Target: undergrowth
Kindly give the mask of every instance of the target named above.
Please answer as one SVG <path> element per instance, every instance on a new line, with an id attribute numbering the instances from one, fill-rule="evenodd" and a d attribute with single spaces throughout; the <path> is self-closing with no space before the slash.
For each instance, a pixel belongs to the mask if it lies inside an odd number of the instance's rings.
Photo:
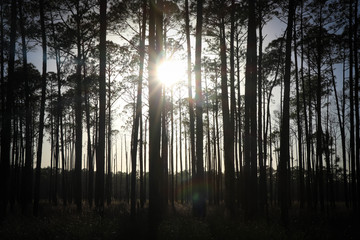
<path id="1" fill-rule="evenodd" d="M 267 216 L 261 215 L 251 220 L 245 220 L 240 211 L 235 218 L 226 215 L 223 206 L 209 207 L 205 218 L 196 218 L 191 215 L 191 205 L 180 205 L 176 204 L 174 209 L 169 208 L 158 229 L 158 238 L 175 240 L 180 239 L 255 239 L 292 239 L 296 240 L 309 239 L 360 239 L 359 218 L 353 218 L 349 212 L 343 209 L 337 209 L 331 214 L 323 214 L 315 212 L 292 210 L 290 216 L 290 222 L 288 227 L 284 227 L 280 222 L 278 208 L 270 209 Z M 139 209 L 135 218 L 130 217 L 128 204 L 121 202 L 115 202 L 111 206 L 105 207 L 103 215 L 85 205 L 81 213 L 77 212 L 76 207 L 72 205 L 67 207 L 53 206 L 47 203 L 42 203 L 39 217 L 23 215 L 16 211 L 9 213 L 7 217 L 0 225 L 0 239 L 131 239 L 149 239 L 147 209 Z"/>

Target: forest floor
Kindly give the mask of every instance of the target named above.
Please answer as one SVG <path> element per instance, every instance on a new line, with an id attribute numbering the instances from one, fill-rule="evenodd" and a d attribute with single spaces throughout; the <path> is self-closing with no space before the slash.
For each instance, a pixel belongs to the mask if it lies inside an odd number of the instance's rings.
<path id="1" fill-rule="evenodd" d="M 169 212 L 160 225 L 159 230 L 159 239 L 169 239 L 173 240 L 184 239 L 285 239 L 360 239 L 360 227 L 359 216 L 353 218 L 349 211 L 339 205 L 331 214 L 327 213 L 321 214 L 314 212 L 294 210 L 290 211 L 290 224 L 286 229 L 280 222 L 280 213 L 278 209 L 271 208 L 267 217 L 259 217 L 252 221 L 244 221 L 241 211 L 234 220 L 227 217 L 222 206 L 218 207 L 208 207 L 207 217 L 200 219 L 192 217 L 190 205 L 182 205 L 176 204 L 174 213 L 169 207 Z M 0 225 L 0 239 L 123 239 L 149 239 L 148 232 L 147 209 L 139 210 L 135 218 L 131 218 L 129 214 L 129 205 L 117 202 L 106 208 L 102 217 L 95 211 L 84 206 L 82 213 L 77 213 L 75 205 L 65 208 L 61 206 L 56 207 L 46 203 L 41 204 L 39 217 L 25 216 L 17 212 L 9 213 L 6 219 Z"/>

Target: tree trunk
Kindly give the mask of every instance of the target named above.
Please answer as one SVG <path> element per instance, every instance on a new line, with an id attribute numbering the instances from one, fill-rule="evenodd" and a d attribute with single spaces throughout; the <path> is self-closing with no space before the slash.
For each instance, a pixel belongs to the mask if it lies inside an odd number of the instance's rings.
<path id="1" fill-rule="evenodd" d="M 88 199 L 89 207 L 92 208 L 93 202 L 93 188 L 94 174 L 93 161 L 92 146 L 91 141 L 90 114 L 90 106 L 88 90 L 89 90 L 89 82 L 87 82 L 85 88 L 85 106 L 86 118 L 87 138 L 87 152 L 89 177 L 88 182 Z"/>
<path id="2" fill-rule="evenodd" d="M 302 210 L 304 203 L 304 180 L 302 160 L 303 156 L 302 149 L 302 127 L 301 122 L 302 122 L 300 114 L 301 108 L 300 102 L 299 83 L 297 53 L 296 28 L 295 23 L 296 25 L 296 21 L 294 18 L 294 49 L 295 69 L 296 91 L 296 99 L 297 119 L 298 141 L 298 152 L 299 174 L 299 195 L 300 207 Z M 306 111 L 305 108 L 304 111 Z"/>
<path id="3" fill-rule="evenodd" d="M 279 196 L 281 211 L 281 217 L 283 224 L 287 226 L 289 221 L 288 210 L 288 172 L 287 167 L 289 160 L 289 134 L 290 136 L 289 127 L 289 111 L 290 93 L 290 89 L 291 55 L 291 44 L 292 40 L 293 28 L 293 20 L 295 9 L 293 0 L 289 0 L 289 10 L 287 30 L 286 43 L 286 57 L 285 64 L 284 87 L 283 112 L 282 116 L 280 138 L 281 143 L 280 148 L 279 173 Z"/>
<path id="4" fill-rule="evenodd" d="M 171 197 L 170 195 L 171 204 L 173 212 L 175 212 L 175 207 L 174 203 L 175 199 L 174 200 L 175 195 L 175 191 L 174 170 L 174 118 L 173 99 L 173 88 L 171 85 L 171 94 L 170 98 L 171 98 L 170 102 L 171 106 L 170 115 L 171 115 L 170 119 L 171 123 L 171 130 L 170 149 L 170 160 L 169 158 L 171 165 L 171 187 L 170 191 Z"/>
<path id="5" fill-rule="evenodd" d="M 262 1 L 260 0 L 258 2 L 258 8 L 259 14 L 258 19 L 259 23 L 259 45 L 258 68 L 258 117 L 258 133 L 257 137 L 258 141 L 258 154 L 259 158 L 260 178 L 259 189 L 260 197 L 259 195 L 260 210 L 263 214 L 266 209 L 267 200 L 266 177 L 266 167 L 263 150 L 264 145 L 263 144 L 262 120 L 263 113 L 262 112 L 262 94 L 263 96 L 262 89 L 262 50 L 263 45 L 262 24 Z"/>
<path id="6" fill-rule="evenodd" d="M 104 209 L 104 174 L 105 152 L 105 119 L 106 97 L 106 27 L 107 25 L 106 16 L 107 0 L 100 0 L 100 42 L 99 46 L 100 52 L 100 62 L 99 85 L 99 133 L 98 142 L 96 152 L 96 183 L 95 187 L 96 195 L 96 202 L 95 200 L 96 208 L 102 216 Z"/>
<path id="7" fill-rule="evenodd" d="M 322 51 L 323 53 L 322 45 L 321 40 L 322 42 L 322 33 L 321 35 L 322 27 L 322 5 L 321 5 L 319 10 L 320 20 L 319 31 L 319 35 L 316 40 L 317 42 L 317 49 L 318 53 L 317 60 L 317 101 L 316 108 L 317 106 L 317 135 L 316 133 L 317 142 L 316 146 L 317 146 L 316 150 L 317 156 L 317 161 L 319 165 L 319 176 L 318 174 L 319 191 L 320 203 L 321 211 L 324 211 L 324 199 L 323 176 L 323 161 L 322 157 L 323 153 L 323 145 L 322 140 L 323 132 L 322 134 L 321 115 L 321 98 L 322 88 L 321 84 L 322 78 L 321 73 Z"/>
<path id="8" fill-rule="evenodd" d="M 217 159 L 217 179 L 216 188 L 217 186 L 216 193 L 216 201 L 218 205 L 219 205 L 222 199 L 222 165 L 221 160 L 220 143 L 219 122 L 219 103 L 218 96 L 217 87 L 215 89 L 215 105 L 214 103 L 215 112 L 216 138 L 215 136 L 216 141 L 216 145 L 215 150 L 216 148 L 216 153 L 214 152 L 215 159 Z M 218 81 L 217 70 L 216 68 L 215 71 L 215 86 L 217 86 L 218 86 Z M 215 65 L 217 69 L 216 65 L 217 63 L 215 61 Z"/>
<path id="9" fill-rule="evenodd" d="M 80 24 L 81 20 L 78 14 L 75 19 L 76 23 L 76 34 L 77 54 L 76 77 L 75 97 L 74 95 L 75 103 L 75 133 L 76 137 L 75 144 L 75 186 L 74 188 L 75 202 L 77 206 L 77 209 L 80 213 L 82 209 L 82 186 L 81 182 L 82 162 L 82 78 L 81 74 L 82 62 L 83 61 L 81 51 L 81 26 Z M 76 10 L 79 15 L 80 12 L 79 1 L 76 5 Z"/>
<path id="10" fill-rule="evenodd" d="M 224 20 L 222 17 L 220 24 L 220 46 L 221 68 L 221 97 L 223 117 L 223 122 L 224 132 L 223 139 L 225 170 L 225 204 L 228 211 L 231 215 L 234 215 L 234 198 L 233 193 L 235 192 L 234 177 L 234 131 L 231 118 L 230 118 L 228 97 L 227 74 L 226 54 L 225 31 L 225 27 Z"/>
<path id="11" fill-rule="evenodd" d="M 157 55 L 155 47 L 156 45 L 155 30 L 161 34 L 162 32 L 162 28 L 156 30 L 155 20 L 157 18 L 155 0 L 150 0 L 149 21 L 149 63 L 148 67 L 149 77 L 149 216 L 150 236 L 155 239 L 157 236 L 157 227 L 161 220 L 162 216 L 162 199 L 161 182 L 163 174 L 162 161 L 160 157 L 161 119 L 161 111 L 159 111 L 161 100 L 162 87 L 156 78 L 156 63 Z"/>
<path id="12" fill-rule="evenodd" d="M 168 134 L 167 119 L 166 114 L 167 116 L 166 101 L 166 94 L 165 85 L 163 85 L 162 94 L 162 102 L 161 109 L 162 113 L 161 118 L 161 135 L 162 133 L 161 142 L 161 153 L 163 173 L 162 186 L 163 199 L 163 203 L 164 213 L 166 213 L 169 195 L 168 188 L 169 185 L 168 180 L 169 180 L 168 175 L 168 161 L 169 157 L 168 140 Z"/>
<path id="13" fill-rule="evenodd" d="M 188 90 L 188 94 L 189 106 L 190 128 L 190 144 L 191 156 L 190 156 L 192 164 L 192 175 L 193 179 L 196 174 L 196 169 L 195 164 L 196 160 L 195 153 L 195 128 L 194 124 L 195 120 L 194 113 L 194 104 L 192 96 L 192 91 L 191 70 L 191 55 L 190 36 L 189 15 L 189 9 L 188 0 L 185 0 L 185 30 L 186 34 L 187 50 L 187 62 Z"/>
<path id="14" fill-rule="evenodd" d="M 4 120 L 5 108 L 5 83 L 4 78 L 5 80 L 4 73 L 4 47 L 2 47 L 0 50 L 0 78 L 1 90 L 0 88 L 1 94 L 1 109 L 3 110 L 2 113 L 2 117 Z M 3 12 L 4 6 L 4 1 L 1 1 L 0 4 L 0 36 L 1 46 L 5 46 L 4 45 L 4 10 Z"/>
<path id="15" fill-rule="evenodd" d="M 245 188 L 244 190 L 247 194 L 244 207 L 246 218 L 251 218 L 257 213 L 257 147 L 256 138 L 257 134 L 256 113 L 256 94 L 257 72 L 256 30 L 256 25 L 255 2 L 248 0 L 249 8 L 249 12 L 247 48 L 246 60 L 245 87 L 245 124 L 244 139 L 245 137 L 244 146 L 244 157 L 245 163 L 244 174 Z"/>
<path id="16" fill-rule="evenodd" d="M 241 94 L 240 79 L 240 61 L 239 50 L 240 52 L 238 33 L 237 36 L 237 40 L 236 38 L 237 48 L 236 54 L 237 66 L 237 94 L 238 100 L 237 98 L 238 104 L 238 124 L 237 122 L 238 128 L 238 138 L 239 158 L 239 164 L 240 172 L 237 172 L 237 185 L 238 183 L 237 190 L 239 198 L 238 201 L 244 204 L 244 200 L 245 200 L 243 192 L 243 182 L 244 184 L 243 177 L 243 153 L 242 142 L 243 138 L 242 131 L 242 113 L 243 109 L 241 107 L 242 102 L 240 92 Z"/>
<path id="17" fill-rule="evenodd" d="M 183 170 L 182 145 L 182 108 L 181 99 L 179 99 L 179 150 L 180 168 L 180 192 L 181 204 L 185 203 L 184 202 L 184 181 Z M 179 96 L 181 96 L 181 88 L 179 85 Z M 185 140 L 186 142 L 186 137 Z"/>
<path id="18" fill-rule="evenodd" d="M 111 88 L 110 75 L 108 78 L 108 124 L 107 122 L 108 127 L 107 152 L 107 170 L 106 189 L 106 193 L 107 203 L 108 207 L 111 203 L 112 191 L 112 182 L 111 163 L 111 138 L 112 134 L 111 121 Z"/>
<path id="19" fill-rule="evenodd" d="M 8 201 L 9 189 L 8 185 L 9 181 L 10 155 L 11 135 L 11 122 L 13 102 L 13 95 L 14 73 L 15 47 L 16 37 L 16 30 L 17 6 L 16 1 L 11 1 L 11 15 L 10 38 L 9 54 L 8 63 L 8 82 L 6 92 L 6 100 L 4 113 L 2 122 L 1 141 L 1 160 L 0 164 L 1 170 L 0 174 L 1 178 L 0 185 L 2 190 L 0 217 L 1 221 L 5 217 Z"/>
<path id="20" fill-rule="evenodd" d="M 355 114 L 356 124 L 355 137 L 356 143 L 355 150 L 356 148 L 355 155 L 357 174 L 356 178 L 357 180 L 357 193 L 353 193 L 357 195 L 357 200 L 358 202 L 356 203 L 358 208 L 360 207 L 360 186 L 359 188 L 360 182 L 360 126 L 359 105 L 359 69 L 358 48 L 358 18 L 359 20 L 358 13 L 359 1 L 355 0 L 355 7 L 354 12 L 355 10 L 354 35 L 354 60 L 355 80 L 354 78 L 355 84 L 354 88 L 355 92 Z"/>
<path id="21" fill-rule="evenodd" d="M 143 209 L 146 200 L 146 196 L 145 192 L 146 186 L 146 184 L 144 188 L 144 176 L 143 178 L 144 173 L 143 166 L 144 166 L 143 161 L 143 129 L 142 124 L 143 126 L 142 115 L 142 97 L 141 99 L 142 93 L 143 72 L 144 68 L 145 50 L 146 27 L 147 11 L 147 1 L 143 0 L 143 10 L 141 35 L 140 44 L 140 55 L 139 72 L 138 95 L 140 95 L 139 103 L 140 102 L 137 107 L 137 111 L 139 111 L 140 134 L 140 190 L 140 204 Z M 145 166 L 145 174 L 146 172 L 146 164 Z M 146 142 L 146 138 L 145 136 L 145 140 Z"/>
<path id="22" fill-rule="evenodd" d="M 355 213 L 357 206 L 356 185 L 355 154 L 355 142 L 354 135 L 355 131 L 354 122 L 354 95 L 353 62 L 354 64 L 353 55 L 353 39 L 352 41 L 353 35 L 352 31 L 353 25 L 352 27 L 353 15 L 353 2 L 354 1 L 350 0 L 349 13 L 350 11 L 349 18 L 349 52 L 350 50 L 349 57 L 349 84 L 350 112 L 350 152 L 351 170 L 352 186 L 351 190 L 353 207 Z"/>
<path id="23" fill-rule="evenodd" d="M 44 0 L 39 0 L 40 22 L 41 27 L 42 45 L 43 62 L 42 63 L 42 82 L 41 101 L 39 122 L 39 135 L 38 142 L 37 157 L 36 174 L 34 196 L 33 215 L 38 216 L 39 203 L 40 187 L 41 162 L 42 158 L 43 133 L 44 125 L 45 100 L 46 88 L 47 61 L 47 46 L 45 29 L 44 10 Z"/>
<path id="24" fill-rule="evenodd" d="M 32 111 L 30 108 L 30 88 L 28 75 L 27 64 L 27 50 L 25 32 L 25 23 L 23 13 L 23 0 L 18 0 L 19 14 L 19 20 L 21 36 L 22 48 L 22 58 L 23 69 L 22 76 L 25 83 L 25 148 L 25 167 L 22 172 L 22 213 L 26 214 L 28 204 L 31 202 L 32 194 L 32 162 L 33 164 L 32 153 Z"/>
<path id="25" fill-rule="evenodd" d="M 206 109 L 207 121 L 206 125 L 207 137 L 207 144 L 208 164 L 208 174 L 207 178 L 208 180 L 207 184 L 208 188 L 208 197 L 209 205 L 213 204 L 213 179 L 212 175 L 213 175 L 212 163 L 211 144 L 210 122 L 209 107 L 210 106 L 209 99 L 209 94 L 208 88 L 207 79 L 205 79 L 206 83 L 205 82 L 206 88 L 206 94 L 207 92 L 206 99 Z"/>
<path id="26" fill-rule="evenodd" d="M 307 204 L 309 211 L 312 207 L 312 203 L 311 184 L 311 163 L 310 136 L 308 124 L 307 109 L 306 100 L 306 96 L 304 70 L 304 46 L 302 42 L 301 43 L 301 70 L 302 92 L 302 97 L 304 113 L 305 132 L 306 144 L 306 162 L 307 167 L 306 186 Z M 300 27 L 301 31 L 301 37 L 303 40 L 303 29 L 304 31 L 303 22 L 303 0 L 301 3 L 301 20 L 300 18 L 301 23 Z M 310 98 L 309 101 L 311 102 Z"/>
<path id="27" fill-rule="evenodd" d="M 195 69 L 196 93 L 195 99 L 196 103 L 196 167 L 196 173 L 193 177 L 193 212 L 195 216 L 201 217 L 205 216 L 206 212 L 205 205 L 205 190 L 202 186 L 204 181 L 203 154 L 203 116 L 202 118 L 203 110 L 203 101 L 201 81 L 201 57 L 202 35 L 202 24 L 203 4 L 203 0 L 197 0 L 197 10 L 196 31 L 195 35 L 196 35 L 195 63 Z"/>

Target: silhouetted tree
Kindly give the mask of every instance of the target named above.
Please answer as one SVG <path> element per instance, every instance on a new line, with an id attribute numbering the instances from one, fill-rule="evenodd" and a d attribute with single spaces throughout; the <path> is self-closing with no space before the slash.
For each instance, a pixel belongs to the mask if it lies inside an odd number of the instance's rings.
<path id="1" fill-rule="evenodd" d="M 106 30 L 107 22 L 106 18 L 107 0 L 101 0 L 100 3 L 100 41 L 99 45 L 100 59 L 99 87 L 99 133 L 98 144 L 96 154 L 96 165 L 97 169 L 96 174 L 96 189 L 95 187 L 96 194 L 96 198 L 95 202 L 98 210 L 101 214 L 103 213 L 104 203 L 104 181 L 105 147 L 105 119 L 106 97 Z"/>
<path id="2" fill-rule="evenodd" d="M 288 185 L 288 176 L 290 169 L 288 169 L 288 163 L 290 156 L 289 144 L 290 140 L 290 128 L 289 124 L 290 118 L 289 113 L 290 91 L 290 86 L 291 58 L 291 47 L 293 32 L 293 19 L 295 11 L 295 5 L 293 0 L 289 0 L 288 13 L 288 18 L 286 40 L 286 55 L 285 64 L 284 87 L 283 114 L 282 115 L 280 137 L 280 148 L 279 171 L 279 198 L 281 210 L 281 217 L 283 224 L 287 225 L 289 220 L 288 211 Z"/>
<path id="3" fill-rule="evenodd" d="M 246 192 L 246 200 L 244 206 L 247 218 L 253 217 L 257 210 L 257 149 L 256 138 L 257 134 L 256 111 L 256 94 L 257 72 L 257 52 L 256 48 L 257 44 L 256 35 L 256 24 L 255 5 L 254 1 L 248 1 L 249 10 L 248 11 L 248 31 L 247 48 L 246 61 L 245 84 L 245 109 L 244 150 L 244 173 L 245 187 L 244 192 Z"/>
<path id="4" fill-rule="evenodd" d="M 196 94 L 195 98 L 196 112 L 196 165 L 192 164 L 196 168 L 196 172 L 194 177 L 193 175 L 193 207 L 194 215 L 199 217 L 205 215 L 205 189 L 203 186 L 204 178 L 203 155 L 203 106 L 203 101 L 201 81 L 201 56 L 202 36 L 203 4 L 203 0 L 197 0 L 197 7 L 196 34 L 195 59 L 195 85 Z M 194 159 L 191 160 L 194 161 Z"/>
<path id="5" fill-rule="evenodd" d="M 43 136 L 44 122 L 45 103 L 46 87 L 47 63 L 47 47 L 46 32 L 45 25 L 44 0 L 39 0 L 40 22 L 41 28 L 42 50 L 42 55 L 43 59 L 42 66 L 42 82 L 40 115 L 39 132 L 38 147 L 37 151 L 36 174 L 35 182 L 34 199 L 34 205 L 33 212 L 36 217 L 38 215 L 40 188 L 40 183 L 42 155 Z"/>
<path id="6" fill-rule="evenodd" d="M 162 160 L 160 156 L 161 118 L 160 104 L 162 88 L 156 77 L 156 62 L 157 56 L 156 47 L 158 43 L 155 34 L 159 34 L 160 39 L 162 34 L 162 28 L 156 24 L 156 18 L 159 18 L 156 8 L 158 6 L 154 0 L 150 0 L 149 3 L 149 60 L 148 68 L 149 94 L 149 224 L 151 237 L 157 238 L 157 227 L 162 217 L 162 199 L 161 182 L 163 179 L 163 167 Z"/>

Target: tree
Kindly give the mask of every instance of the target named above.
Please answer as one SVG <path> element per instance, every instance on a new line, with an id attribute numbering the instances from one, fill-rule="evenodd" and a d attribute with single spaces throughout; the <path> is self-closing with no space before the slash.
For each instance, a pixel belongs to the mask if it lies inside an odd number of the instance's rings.
<path id="1" fill-rule="evenodd" d="M 294 21 L 294 45 L 295 69 L 296 91 L 296 101 L 297 119 L 298 141 L 298 148 L 299 170 L 299 192 L 300 208 L 303 208 L 304 202 L 304 183 L 303 164 L 302 137 L 302 128 L 300 112 L 301 110 L 300 96 L 299 83 L 298 69 L 297 52 L 297 43 L 296 39 L 297 35 L 296 28 L 295 23 L 296 25 L 296 21 Z"/>
<path id="2" fill-rule="evenodd" d="M 0 181 L 2 192 L 0 216 L 1 219 L 5 218 L 8 201 L 9 189 L 8 185 L 9 181 L 10 155 L 11 135 L 11 119 L 12 115 L 13 99 L 14 69 L 15 51 L 16 33 L 17 5 L 17 1 L 11 1 L 11 15 L 10 38 L 9 54 L 8 63 L 8 79 L 6 93 L 6 100 L 2 124 L 1 139 L 1 181 Z"/>
<path id="3" fill-rule="evenodd" d="M 201 217 L 205 216 L 205 188 L 203 188 L 204 177 L 203 158 L 203 100 L 201 84 L 201 66 L 202 26 L 202 21 L 203 17 L 202 13 L 203 9 L 203 1 L 199 0 L 197 3 L 197 10 L 196 31 L 195 35 L 196 35 L 195 65 L 195 69 L 196 93 L 195 99 L 196 105 L 196 173 L 193 177 L 193 211 L 195 216 Z M 196 183 L 196 187 L 194 183 Z M 191 160 L 194 161 L 194 159 Z"/>
<path id="4" fill-rule="evenodd" d="M 149 60 L 148 68 L 149 94 L 149 224 L 151 237 L 157 238 L 157 227 L 162 217 L 162 201 L 161 183 L 163 174 L 162 161 L 160 157 L 160 148 L 161 112 L 159 108 L 161 105 L 160 103 L 162 88 L 156 77 L 156 63 L 157 55 L 156 48 L 157 40 L 155 37 L 155 33 L 162 34 L 162 28 L 156 24 L 156 18 L 158 18 L 156 10 L 157 6 L 155 0 L 150 0 L 149 3 Z"/>
<path id="5" fill-rule="evenodd" d="M 135 215 L 136 191 L 136 162 L 137 156 L 138 140 L 139 126 L 141 122 L 140 120 L 142 113 L 142 87 L 143 69 L 145 53 L 145 43 L 146 21 L 146 11 L 147 5 L 145 0 L 144 0 L 142 10 L 143 8 L 143 16 L 141 33 L 140 44 L 140 57 L 139 70 L 139 74 L 136 104 L 135 115 L 133 126 L 132 135 L 132 143 L 131 150 L 132 166 L 131 189 L 131 215 L 133 216 Z M 143 205 L 143 195 L 142 197 L 142 207 Z M 142 165 L 141 160 L 140 162 L 140 167 Z M 143 187 L 142 184 L 143 184 L 141 181 L 141 188 Z M 143 189 L 139 192 L 142 194 Z M 142 172 L 140 177 L 142 178 Z M 140 170 L 142 171 L 142 166 Z"/>
<path id="6" fill-rule="evenodd" d="M 223 15 L 219 21 L 220 31 L 220 47 L 221 69 L 221 99 L 223 115 L 224 138 L 223 142 L 224 146 L 225 177 L 225 202 L 227 209 L 231 215 L 234 215 L 235 210 L 234 207 L 234 198 L 233 193 L 235 192 L 234 177 L 234 110 L 235 106 L 234 104 L 235 100 L 234 83 L 234 67 L 230 66 L 231 70 L 232 69 L 230 82 L 231 86 L 231 99 L 232 103 L 231 106 L 232 108 L 230 116 L 229 107 L 228 93 L 227 74 L 227 70 L 225 30 L 225 20 Z M 234 63 L 234 59 L 233 52 L 234 50 L 232 46 L 230 50 L 232 52 L 230 61 L 233 66 Z M 232 36 L 230 44 L 233 45 L 233 36 Z M 232 10 L 232 19 L 234 16 L 234 10 Z M 234 30 L 232 30 L 232 35 L 234 35 Z M 234 24 L 234 19 L 233 19 L 232 24 Z M 236 6 L 232 6 L 233 9 Z"/>
<path id="7" fill-rule="evenodd" d="M 43 133 L 44 125 L 45 98 L 46 90 L 46 85 L 47 63 L 47 44 L 45 28 L 44 9 L 44 0 L 39 0 L 40 22 L 41 28 L 42 50 L 43 57 L 42 70 L 42 83 L 41 102 L 40 113 L 39 134 L 37 156 L 36 177 L 35 181 L 34 204 L 33 212 L 36 217 L 38 215 L 38 211 L 40 184 L 41 163 L 42 157 Z"/>
<path id="8" fill-rule="evenodd" d="M 253 217 L 257 210 L 257 149 L 256 138 L 257 134 L 256 113 L 256 93 L 257 73 L 256 28 L 256 24 L 255 5 L 254 1 L 248 1 L 249 10 L 248 11 L 248 32 L 247 47 L 246 62 L 245 85 L 245 112 L 244 151 L 244 159 L 245 163 L 244 170 L 245 184 L 246 188 L 244 192 L 247 193 L 246 199 L 244 207 L 247 218 Z"/>
<path id="9" fill-rule="evenodd" d="M 32 166 L 33 162 L 32 149 L 32 124 L 33 119 L 32 112 L 30 106 L 30 98 L 31 96 L 29 79 L 28 74 L 27 49 L 25 31 L 24 6 L 22 0 L 18 0 L 19 14 L 19 20 L 21 36 L 22 54 L 22 63 L 23 71 L 22 73 L 25 84 L 25 149 L 25 167 L 22 172 L 22 184 L 21 197 L 22 213 L 26 214 L 28 205 L 31 201 L 32 195 Z"/>
<path id="10" fill-rule="evenodd" d="M 293 19 L 295 11 L 294 0 L 289 0 L 288 15 L 287 31 L 286 40 L 286 54 L 285 65 L 284 88 L 283 113 L 282 116 L 280 138 L 280 149 L 279 172 L 279 196 L 281 211 L 281 217 L 283 224 L 287 225 L 289 216 L 288 215 L 288 175 L 289 173 L 287 167 L 290 155 L 289 152 L 289 137 L 290 133 L 289 118 L 290 87 L 291 57 L 291 45 L 293 33 Z"/>
<path id="11" fill-rule="evenodd" d="M 187 66 L 188 88 L 188 93 L 189 109 L 190 139 L 190 148 L 191 154 L 190 158 L 192 163 L 191 167 L 192 171 L 192 176 L 194 177 L 196 173 L 195 162 L 196 162 L 195 147 L 195 128 L 194 121 L 195 123 L 194 114 L 194 104 L 192 96 L 192 91 L 191 70 L 191 50 L 190 33 L 189 12 L 189 7 L 188 0 L 185 0 L 185 31 L 186 35 L 187 55 Z"/>
<path id="12" fill-rule="evenodd" d="M 99 46 L 100 54 L 99 89 L 99 137 L 97 149 L 96 154 L 96 165 L 97 169 L 96 174 L 96 206 L 99 212 L 103 215 L 104 201 L 104 174 L 105 152 L 105 126 L 106 90 L 106 30 L 107 22 L 106 18 L 107 0 L 101 0 L 100 3 L 100 41 Z"/>

